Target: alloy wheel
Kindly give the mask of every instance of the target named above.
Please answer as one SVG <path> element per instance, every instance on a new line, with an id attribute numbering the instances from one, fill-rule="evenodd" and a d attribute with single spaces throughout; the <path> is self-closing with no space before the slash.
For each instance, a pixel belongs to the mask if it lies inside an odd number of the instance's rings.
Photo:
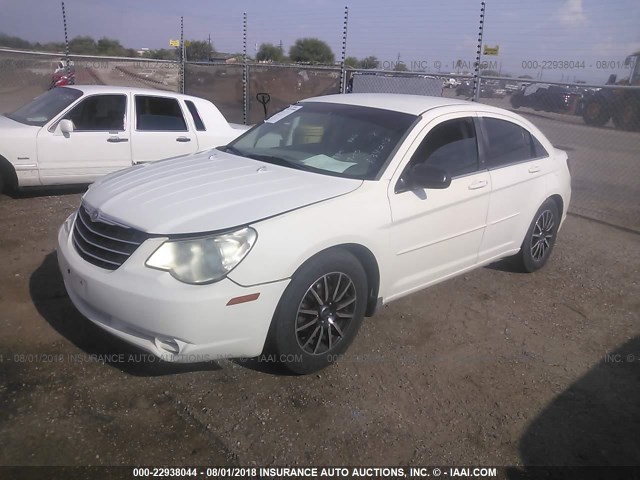
<path id="1" fill-rule="evenodd" d="M 354 283 L 348 275 L 340 272 L 333 272 L 324 275 L 316 280 L 307 290 L 298 308 L 295 326 L 295 333 L 298 344 L 302 350 L 309 354 L 316 355 L 325 354 L 343 340 L 344 334 L 355 314 L 358 299 Z"/>
<path id="2" fill-rule="evenodd" d="M 553 212 L 549 210 L 544 210 L 536 220 L 532 234 L 531 249 L 531 257 L 537 262 L 541 261 L 547 254 L 551 248 L 554 232 L 554 226 L 555 224 Z"/>

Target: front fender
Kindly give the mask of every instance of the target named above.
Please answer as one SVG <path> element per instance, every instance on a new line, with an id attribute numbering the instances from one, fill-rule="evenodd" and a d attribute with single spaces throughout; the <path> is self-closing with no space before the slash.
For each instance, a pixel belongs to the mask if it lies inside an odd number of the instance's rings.
<path id="1" fill-rule="evenodd" d="M 378 265 L 380 276 L 380 296 L 385 292 L 385 281 L 390 264 L 389 253 L 389 229 L 391 218 L 386 192 L 386 182 L 365 182 L 361 188 L 348 194 L 308 206 L 251 225 L 258 233 L 258 238 L 252 250 L 247 256 L 229 275 L 230 279 L 244 286 L 248 286 L 290 278 L 299 267 L 311 257 L 324 250 L 338 245 L 351 244 L 363 246 L 373 254 Z"/>

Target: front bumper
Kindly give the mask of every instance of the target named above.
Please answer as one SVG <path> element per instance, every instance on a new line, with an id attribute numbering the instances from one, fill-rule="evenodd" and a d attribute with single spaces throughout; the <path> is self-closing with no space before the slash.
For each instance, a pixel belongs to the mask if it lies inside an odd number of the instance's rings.
<path id="1" fill-rule="evenodd" d="M 145 241 L 118 270 L 110 271 L 94 266 L 80 257 L 72 244 L 71 236 L 74 215 L 67 220 L 58 233 L 58 260 L 68 295 L 78 310 L 87 318 L 110 333 L 167 361 L 191 363 L 233 357 L 250 357 L 259 355 L 262 351 L 275 309 L 288 283 L 286 280 L 249 287 L 241 286 L 227 278 L 211 285 L 190 285 L 179 282 L 168 273 L 144 267 L 145 261 L 165 239 L 153 238 Z M 261 295 L 254 301 L 227 306 L 230 299 L 257 293 Z"/>

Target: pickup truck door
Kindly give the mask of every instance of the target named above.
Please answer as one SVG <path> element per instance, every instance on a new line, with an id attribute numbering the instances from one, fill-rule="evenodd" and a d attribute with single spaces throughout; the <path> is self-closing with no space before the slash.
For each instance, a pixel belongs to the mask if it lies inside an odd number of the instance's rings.
<path id="1" fill-rule="evenodd" d="M 73 106 L 53 123 L 49 128 L 43 127 L 39 132 L 37 138 L 38 166 L 41 183 L 46 185 L 82 183 L 90 183 L 109 173 L 131 166 L 131 154 L 128 103 L 128 96 L 124 94 L 99 94 L 85 97 Z M 61 132 L 59 124 L 62 119 L 72 120 L 75 129 L 66 135 Z"/>
<path id="2" fill-rule="evenodd" d="M 132 158 L 134 163 L 148 162 L 193 153 L 198 151 L 198 140 L 193 128 L 187 120 L 185 114 L 185 107 L 181 101 L 173 97 L 157 95 L 134 95 L 134 113 L 135 123 L 132 141 Z"/>

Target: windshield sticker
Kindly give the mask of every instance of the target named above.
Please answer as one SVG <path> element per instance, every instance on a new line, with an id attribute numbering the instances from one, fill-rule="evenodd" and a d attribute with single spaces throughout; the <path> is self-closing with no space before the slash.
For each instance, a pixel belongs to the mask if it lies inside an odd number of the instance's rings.
<path id="1" fill-rule="evenodd" d="M 317 155 L 304 160 L 301 162 L 305 165 L 324 170 L 339 173 L 343 173 L 347 169 L 352 166 L 357 164 L 354 162 L 347 162 L 336 160 L 334 158 L 324 155 Z"/>
<path id="2" fill-rule="evenodd" d="M 292 105 L 287 108 L 275 114 L 269 118 L 264 121 L 267 123 L 275 123 L 302 108 L 302 105 Z"/>

